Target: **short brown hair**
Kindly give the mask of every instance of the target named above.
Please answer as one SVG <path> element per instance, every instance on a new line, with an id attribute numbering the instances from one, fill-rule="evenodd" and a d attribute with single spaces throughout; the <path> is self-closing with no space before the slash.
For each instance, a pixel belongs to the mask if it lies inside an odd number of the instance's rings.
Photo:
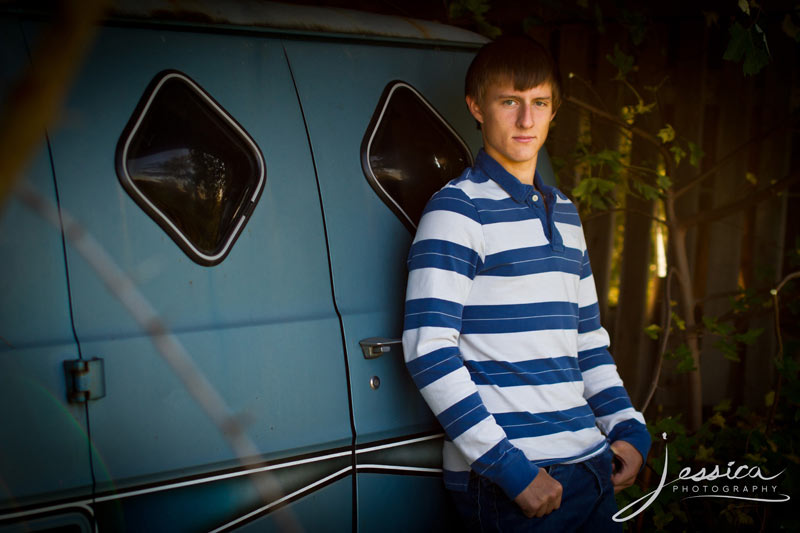
<path id="1" fill-rule="evenodd" d="M 532 38 L 521 36 L 503 36 L 483 46 L 473 60 L 468 70 L 465 81 L 465 95 L 481 102 L 489 84 L 504 80 L 511 80 L 515 90 L 521 91 L 536 87 L 549 81 L 552 90 L 553 110 L 557 110 L 561 102 L 561 90 L 557 67 L 549 52 L 540 44 Z"/>

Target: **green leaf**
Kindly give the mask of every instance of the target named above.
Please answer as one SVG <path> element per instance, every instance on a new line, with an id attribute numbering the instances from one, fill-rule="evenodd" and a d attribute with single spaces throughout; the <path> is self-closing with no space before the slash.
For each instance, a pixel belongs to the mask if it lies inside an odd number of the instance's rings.
<path id="1" fill-rule="evenodd" d="M 703 150 L 694 142 L 688 141 L 687 143 L 689 150 L 690 154 L 689 161 L 692 166 L 698 167 L 701 160 L 704 154 Z"/>
<path id="2" fill-rule="evenodd" d="M 650 339 L 657 340 L 659 335 L 662 331 L 662 327 L 656 324 L 652 324 L 644 328 L 644 332 Z"/>
<path id="3" fill-rule="evenodd" d="M 674 514 L 667 512 L 663 511 L 654 514 L 653 519 L 653 523 L 658 531 L 664 531 L 669 524 L 674 520 Z"/>
<path id="4" fill-rule="evenodd" d="M 724 428 L 726 424 L 725 419 L 720 412 L 716 412 L 708 421 L 710 425 L 715 425 L 721 428 Z"/>
<path id="5" fill-rule="evenodd" d="M 606 209 L 607 203 L 612 200 L 608 197 L 617 184 L 613 181 L 601 178 L 590 177 L 582 179 L 578 185 L 572 189 L 572 194 L 582 205 L 592 209 Z"/>
<path id="6" fill-rule="evenodd" d="M 750 328 L 747 332 L 735 335 L 735 341 L 748 345 L 753 345 L 760 335 L 763 333 L 764 329 L 762 328 Z"/>
<path id="7" fill-rule="evenodd" d="M 748 0 L 738 0 L 738 5 L 741 10 L 747 15 L 749 16 L 750 14 L 750 6 Z"/>
<path id="8" fill-rule="evenodd" d="M 476 24 L 478 32 L 487 37 L 493 40 L 497 38 L 502 34 L 502 30 L 498 27 L 489 23 L 481 17 L 480 18 L 476 17 Z"/>
<path id="9" fill-rule="evenodd" d="M 680 413 L 675 416 L 669 416 L 660 419 L 653 423 L 648 423 L 648 428 L 652 436 L 654 441 L 660 441 L 662 432 L 673 436 L 681 436 L 686 434 L 686 427 L 681 421 L 681 415 Z"/>
<path id="10" fill-rule="evenodd" d="M 625 79 L 628 74 L 634 69 L 634 58 L 624 53 L 620 48 L 618 44 L 615 44 L 613 55 L 607 54 L 606 59 L 614 66 L 618 69 L 618 73 L 615 79 Z"/>
<path id="11" fill-rule="evenodd" d="M 659 187 L 665 190 L 668 189 L 672 186 L 672 182 L 671 180 L 667 175 L 663 174 L 659 174 L 657 178 L 657 183 Z"/>
<path id="12" fill-rule="evenodd" d="M 731 61 L 740 61 L 745 55 L 750 47 L 752 47 L 752 43 L 750 42 L 749 33 L 740 23 L 736 22 L 729 28 L 730 39 L 725 52 L 724 51 L 723 59 Z"/>
<path id="13" fill-rule="evenodd" d="M 706 447 L 700 444 L 697 452 L 694 458 L 699 461 L 713 461 L 713 454 L 714 450 L 713 447 Z M 724 420 L 723 418 L 721 427 L 724 427 Z"/>
<path id="14" fill-rule="evenodd" d="M 679 362 L 676 369 L 679 373 L 687 373 L 695 371 L 696 367 L 691 359 L 684 359 Z"/>
<path id="15" fill-rule="evenodd" d="M 632 183 L 635 190 L 637 192 L 644 198 L 650 200 L 655 200 L 660 198 L 660 191 L 656 188 L 637 180 L 633 180 Z"/>
<path id="16" fill-rule="evenodd" d="M 730 35 L 730 39 L 723 57 L 726 60 L 738 62 L 743 60 L 743 71 L 745 75 L 752 75 L 756 74 L 765 66 L 769 63 L 769 51 L 766 39 L 766 36 L 759 26 L 755 24 L 749 28 L 744 28 L 740 23 L 736 22 L 731 27 L 729 31 Z"/>
<path id="17" fill-rule="evenodd" d="M 730 398 L 725 398 L 727 399 L 723 399 L 720 403 L 713 407 L 713 411 L 716 412 L 725 412 L 730 410 L 732 401 Z"/>
<path id="18" fill-rule="evenodd" d="M 684 343 L 677 347 L 674 351 L 665 353 L 665 358 L 678 361 L 676 370 L 681 373 L 690 372 L 696 370 L 691 352 L 687 345 Z"/>
<path id="19" fill-rule="evenodd" d="M 766 458 L 764 458 L 761 454 L 751 453 L 748 453 L 744 454 L 744 459 L 745 459 L 749 462 L 761 464 L 766 463 Z"/>
<path id="20" fill-rule="evenodd" d="M 680 330 L 685 330 L 685 320 L 682 319 L 676 312 L 672 311 L 671 316 L 672 321 L 675 323 L 676 327 Z"/>
<path id="21" fill-rule="evenodd" d="M 635 106 L 623 106 L 620 111 L 622 119 L 626 122 L 631 123 L 635 117 Z"/>
<path id="22" fill-rule="evenodd" d="M 703 324 L 707 331 L 713 334 L 721 334 L 721 327 L 719 323 L 718 323 L 716 319 L 709 316 L 704 315 L 702 318 Z"/>
<path id="23" fill-rule="evenodd" d="M 489 23 L 484 16 L 491 8 L 491 0 L 454 0 L 448 4 L 448 17 L 451 19 L 468 18 L 473 20 L 478 31 L 482 34 L 491 39 L 499 37 L 502 32 L 500 28 Z"/>
<path id="24" fill-rule="evenodd" d="M 488 12 L 491 7 L 491 4 L 489 0 L 453 0 L 448 7 L 448 13 L 451 18 L 457 18 L 471 15 L 474 16 L 481 16 Z"/>
<path id="25" fill-rule="evenodd" d="M 652 111 L 656 105 L 656 101 L 649 104 L 645 104 L 642 100 L 635 106 L 635 114 L 639 115 L 648 113 Z"/>
<path id="26" fill-rule="evenodd" d="M 596 2 L 594 6 L 594 11 L 597 28 L 598 32 L 601 34 L 605 33 L 605 26 L 604 26 L 602 10 L 600 4 L 600 2 Z"/>
<path id="27" fill-rule="evenodd" d="M 594 166 L 599 166 L 606 165 L 613 174 L 617 175 L 622 171 L 623 167 L 621 159 L 623 157 L 620 151 L 605 149 L 595 154 L 590 158 L 591 162 Z"/>
<path id="28" fill-rule="evenodd" d="M 713 346 L 718 349 L 727 360 L 734 362 L 740 362 L 740 358 L 738 353 L 737 344 L 728 337 L 724 337 L 718 341 Z"/>
<path id="29" fill-rule="evenodd" d="M 597 193 L 605 194 L 614 190 L 615 182 L 601 178 L 593 178 L 584 178 L 573 190 L 573 194 L 577 197 L 583 197 Z"/>
<path id="30" fill-rule="evenodd" d="M 675 137 L 675 131 L 671 125 L 669 123 L 656 134 L 662 141 L 662 143 L 665 143 L 673 141 Z"/>
<path id="31" fill-rule="evenodd" d="M 682 159 L 687 155 L 685 151 L 679 145 L 674 145 L 669 149 L 673 154 L 674 159 L 677 165 L 679 165 Z"/>
<path id="32" fill-rule="evenodd" d="M 766 407 L 770 407 L 773 405 L 775 398 L 775 390 L 771 390 L 765 394 L 764 401 Z"/>
<path id="33" fill-rule="evenodd" d="M 620 8 L 619 15 L 623 24 L 628 30 L 630 34 L 631 41 L 635 46 L 639 46 L 644 40 L 648 26 L 648 20 L 642 12 Z"/>
<path id="34" fill-rule="evenodd" d="M 733 326 L 729 323 L 725 322 L 721 323 L 717 319 L 707 316 L 703 316 L 703 323 L 706 329 L 711 333 L 721 337 L 726 337 L 730 336 L 733 330 Z"/>

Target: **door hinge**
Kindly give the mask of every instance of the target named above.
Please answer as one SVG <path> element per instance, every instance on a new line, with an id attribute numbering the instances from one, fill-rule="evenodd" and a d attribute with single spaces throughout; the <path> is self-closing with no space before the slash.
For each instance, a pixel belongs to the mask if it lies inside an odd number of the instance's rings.
<path id="1" fill-rule="evenodd" d="M 94 358 L 89 360 L 72 360 L 64 361 L 64 366 L 66 378 L 68 401 L 74 403 L 84 403 L 88 401 L 103 398 L 105 394 L 104 361 L 99 358 Z"/>

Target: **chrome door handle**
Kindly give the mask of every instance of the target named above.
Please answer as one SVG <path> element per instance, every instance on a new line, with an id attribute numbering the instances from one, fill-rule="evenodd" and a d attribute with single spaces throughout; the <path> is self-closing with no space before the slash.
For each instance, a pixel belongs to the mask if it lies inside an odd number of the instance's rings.
<path id="1" fill-rule="evenodd" d="M 365 359 L 374 359 L 391 350 L 393 345 L 401 345 L 402 341 L 400 339 L 396 339 L 380 337 L 372 337 L 359 341 Z"/>

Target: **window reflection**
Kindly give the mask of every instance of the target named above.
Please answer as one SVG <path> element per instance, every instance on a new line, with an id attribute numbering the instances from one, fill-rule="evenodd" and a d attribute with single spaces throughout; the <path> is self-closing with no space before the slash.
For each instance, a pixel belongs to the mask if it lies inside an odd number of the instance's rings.
<path id="1" fill-rule="evenodd" d="M 458 135 L 419 93 L 409 85 L 402 82 L 392 82 L 385 90 L 364 140 L 362 162 L 366 160 L 365 173 L 373 188 L 410 230 L 414 231 L 429 198 L 446 183 L 460 174 L 472 161 L 470 152 Z"/>
<path id="2" fill-rule="evenodd" d="M 183 76 L 168 74 L 164 82 L 155 85 L 155 94 L 149 95 L 149 105 L 141 105 L 143 115 L 136 126 L 137 113 L 129 126 L 130 136 L 123 134 L 124 168 L 120 179 L 136 201 L 163 226 L 183 249 L 195 249 L 201 256 L 192 258 L 204 264 L 213 264 L 221 253 L 226 253 L 242 226 L 239 221 L 250 213 L 251 203 L 263 185 L 263 163 L 255 145 L 215 102 L 201 93 Z"/>

